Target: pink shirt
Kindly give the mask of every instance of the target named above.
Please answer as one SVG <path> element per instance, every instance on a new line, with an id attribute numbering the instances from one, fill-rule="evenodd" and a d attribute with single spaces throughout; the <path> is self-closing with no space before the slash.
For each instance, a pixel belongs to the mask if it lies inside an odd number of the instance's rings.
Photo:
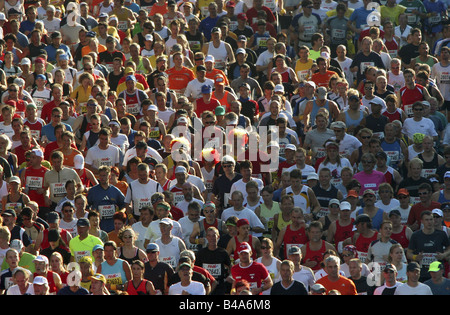
<path id="1" fill-rule="evenodd" d="M 363 171 L 359 172 L 354 175 L 354 178 L 361 184 L 360 195 L 362 196 L 365 190 L 367 189 L 371 189 L 376 192 L 378 189 L 379 185 L 385 182 L 387 182 L 383 173 L 375 170 L 373 170 L 371 174 L 368 174 Z"/>

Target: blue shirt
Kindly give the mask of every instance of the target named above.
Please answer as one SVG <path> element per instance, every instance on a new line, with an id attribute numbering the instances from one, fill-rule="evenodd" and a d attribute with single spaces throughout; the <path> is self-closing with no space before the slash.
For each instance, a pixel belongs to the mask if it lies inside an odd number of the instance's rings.
<path id="1" fill-rule="evenodd" d="M 45 135 L 48 138 L 49 142 L 52 142 L 57 140 L 54 132 L 54 126 L 50 123 L 42 127 L 41 132 L 41 137 Z M 65 125 L 67 131 L 73 131 L 71 126 L 69 124 L 63 123 L 61 123 Z"/>
<path id="2" fill-rule="evenodd" d="M 44 49 L 46 50 L 48 57 L 49 58 L 47 58 L 49 62 L 56 62 L 56 53 L 57 49 L 61 49 L 64 50 L 67 55 L 71 58 L 71 53 L 69 47 L 64 44 L 59 44 L 61 45 L 57 48 L 56 48 L 52 45 L 47 45 Z"/>
<path id="3" fill-rule="evenodd" d="M 87 196 L 88 204 L 90 206 L 94 209 L 99 211 L 100 215 L 100 229 L 108 233 L 114 230 L 114 223 L 113 216 L 116 211 L 125 208 L 125 197 L 121 191 L 117 187 L 110 185 L 106 190 L 99 184 L 90 189 Z M 112 205 L 115 206 L 112 210 L 107 207 Z"/>
<path id="4" fill-rule="evenodd" d="M 208 41 L 212 40 L 211 39 L 211 32 L 213 27 L 215 27 L 219 19 L 218 15 L 216 18 L 212 18 L 208 16 L 200 22 L 199 29 L 200 32 L 202 32 L 207 40 Z"/>
<path id="5" fill-rule="evenodd" d="M 350 21 L 352 22 L 356 22 L 356 28 L 359 29 L 363 30 L 364 28 L 360 27 L 365 25 L 367 28 L 367 17 L 372 11 L 373 10 L 368 10 L 363 7 L 361 7 L 359 8 L 354 10 L 350 17 Z M 356 34 L 354 38 L 358 38 L 360 34 Z"/>

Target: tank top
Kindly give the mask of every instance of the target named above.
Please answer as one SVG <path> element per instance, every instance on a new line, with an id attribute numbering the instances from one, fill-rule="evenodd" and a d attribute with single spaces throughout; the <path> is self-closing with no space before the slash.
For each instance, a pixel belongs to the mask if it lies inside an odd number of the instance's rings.
<path id="1" fill-rule="evenodd" d="M 400 233 L 392 233 L 390 238 L 396 241 L 404 248 L 408 248 L 409 244 L 409 241 L 406 236 L 406 225 L 404 225 Z"/>
<path id="2" fill-rule="evenodd" d="M 394 186 L 395 185 L 394 180 L 394 169 L 392 167 L 388 167 L 385 173 L 384 174 L 386 182 Z"/>
<path id="3" fill-rule="evenodd" d="M 46 278 L 48 282 L 49 292 L 50 294 L 55 293 L 57 292 L 57 288 L 54 279 L 54 272 L 49 270 L 47 272 Z M 33 276 L 34 278 L 40 275 L 36 273 L 34 273 Z"/>
<path id="4" fill-rule="evenodd" d="M 219 47 L 215 48 L 211 41 L 209 45 L 208 46 L 208 50 L 207 55 L 211 55 L 214 56 L 215 60 L 215 68 L 218 69 L 225 71 L 226 69 L 227 57 L 228 55 L 224 41 L 220 41 Z"/>
<path id="5" fill-rule="evenodd" d="M 15 213 L 20 212 L 23 207 L 23 195 L 21 192 L 19 199 L 15 202 L 11 202 L 10 198 L 10 194 L 7 194 L 7 200 L 5 206 L 5 210 L 14 210 L 17 212 Z"/>
<path id="6" fill-rule="evenodd" d="M 400 92 L 402 104 L 402 109 L 404 110 L 408 117 L 412 117 L 412 104 L 416 102 L 417 101 L 421 101 L 424 99 L 423 90 L 424 88 L 420 85 L 416 84 L 414 88 L 412 89 L 408 89 L 405 85 L 404 87 L 400 89 Z"/>
<path id="7" fill-rule="evenodd" d="M 308 260 L 317 262 L 317 264 L 312 268 L 311 269 L 315 271 L 320 270 L 321 268 L 321 264 L 323 257 L 323 255 L 326 250 L 325 242 L 326 241 L 322 240 L 322 244 L 320 249 L 316 251 L 314 251 L 310 249 L 309 243 L 310 242 L 306 243 L 306 252 L 304 257 L 303 258 L 303 262 L 309 261 Z"/>
<path id="8" fill-rule="evenodd" d="M 421 177 L 422 176 L 426 178 L 430 177 L 432 175 L 436 174 L 436 171 L 439 166 L 438 159 L 438 154 L 436 153 L 435 152 L 432 160 L 428 162 L 424 160 L 422 153 L 420 153 L 419 155 L 418 153 L 418 158 L 423 161 L 423 165 Z"/>
<path id="9" fill-rule="evenodd" d="M 163 244 L 160 238 L 154 242 L 158 245 L 160 249 L 160 253 L 159 257 L 161 262 L 164 262 L 170 265 L 175 269 L 177 267 L 180 256 L 179 242 L 179 238 L 175 237 L 174 236 L 169 244 Z"/>
<path id="10" fill-rule="evenodd" d="M 319 184 L 315 186 L 312 189 L 315 194 L 318 201 L 320 205 L 320 209 L 318 214 L 317 215 L 318 217 L 322 217 L 327 215 L 329 213 L 328 209 L 329 201 L 337 198 L 338 190 L 334 185 L 330 185 L 330 188 L 327 190 L 323 189 Z"/>
<path id="11" fill-rule="evenodd" d="M 345 115 L 346 123 L 347 127 L 354 127 L 359 126 L 360 123 L 364 116 L 363 113 L 363 111 L 360 111 L 360 115 L 358 119 L 352 119 L 348 113 L 348 111 L 345 111 Z"/>
<path id="12" fill-rule="evenodd" d="M 125 100 L 127 105 L 126 109 L 127 111 L 128 112 L 136 116 L 137 115 L 140 113 L 140 109 L 141 100 L 138 92 L 136 92 L 132 94 L 128 94 L 128 92 L 124 91 Z"/>
<path id="13" fill-rule="evenodd" d="M 450 202 L 450 199 L 446 199 L 444 194 L 444 190 L 441 190 L 439 194 L 438 202 L 442 204 L 442 203 L 449 202 Z"/>
<path id="14" fill-rule="evenodd" d="M 85 187 L 89 187 L 91 186 L 91 182 L 89 178 L 88 179 L 85 167 L 83 170 L 83 173 L 79 176 L 82 183 Z"/>
<path id="15" fill-rule="evenodd" d="M 120 253 L 119 258 L 124 260 L 126 261 L 131 265 L 134 260 L 140 260 L 139 253 L 139 248 L 136 248 L 135 251 L 135 256 L 131 258 L 126 258 L 123 254 L 122 248 L 120 248 Z"/>
<path id="16" fill-rule="evenodd" d="M 132 281 L 129 281 L 127 284 L 126 292 L 130 295 L 148 295 L 147 289 L 146 288 L 147 284 L 149 281 L 145 279 L 144 278 L 136 289 Z"/>
<path id="17" fill-rule="evenodd" d="M 286 227 L 290 224 L 293 222 L 291 220 L 287 221 L 284 220 L 282 214 L 281 216 L 281 212 L 278 218 L 277 227 L 277 228 L 280 232 L 284 227 Z"/>
<path id="18" fill-rule="evenodd" d="M 378 208 L 378 210 L 374 217 L 372 219 L 372 225 L 373 229 L 378 230 L 379 230 L 383 221 L 383 215 L 384 211 Z M 363 212 L 363 208 L 362 208 L 358 210 L 357 209 L 356 216 L 362 214 Z"/>
<path id="19" fill-rule="evenodd" d="M 304 213 L 309 213 L 311 212 L 309 196 L 308 195 L 308 187 L 309 186 L 303 185 L 301 189 L 299 194 L 294 194 L 294 193 L 291 186 L 287 187 L 286 190 L 286 195 L 292 195 L 294 199 L 294 206 L 299 207 L 302 209 Z"/>
<path id="20" fill-rule="evenodd" d="M 320 108 L 324 108 L 327 109 L 328 113 L 329 111 L 330 113 L 329 102 L 327 99 L 324 106 L 319 107 L 316 102 L 316 100 L 313 100 L 313 104 L 312 109 L 310 115 L 310 120 L 312 124 L 315 124 L 315 118 Z M 330 115 L 329 119 L 331 124 L 332 116 L 332 115 Z"/>
<path id="21" fill-rule="evenodd" d="M 386 47 L 391 58 L 396 58 L 398 54 L 399 47 L 399 43 L 397 43 L 397 42 L 394 37 L 393 37 L 391 41 L 387 41 L 386 39 L 383 39 L 383 41 Z"/>
<path id="22" fill-rule="evenodd" d="M 124 284 L 127 280 L 125 272 L 123 268 L 123 262 L 125 261 L 119 258 L 116 261 L 113 266 L 109 265 L 105 260 L 101 265 L 101 273 L 105 276 L 107 283 L 112 284 Z"/>
<path id="23" fill-rule="evenodd" d="M 274 201 L 271 209 L 268 209 L 266 205 L 263 202 L 260 206 L 260 213 L 261 217 L 265 218 L 267 222 L 266 231 L 269 231 L 264 235 L 271 235 L 272 230 L 274 226 L 274 217 L 278 212 L 279 216 L 278 222 L 279 224 L 280 220 L 284 222 L 281 215 L 281 210 L 279 206 L 279 203 Z"/>
<path id="24" fill-rule="evenodd" d="M 291 229 L 291 224 L 289 224 L 286 228 L 286 232 L 285 232 L 283 240 L 284 248 L 284 254 L 286 259 L 288 256 L 287 254 L 292 246 L 297 246 L 300 248 L 309 241 L 306 232 L 306 230 L 304 226 L 300 228 L 301 229 L 295 231 Z"/>
<path id="25" fill-rule="evenodd" d="M 367 260 L 367 255 L 368 249 L 372 241 L 377 240 L 378 233 L 376 230 L 374 234 L 372 237 L 368 238 L 364 237 L 360 234 L 357 239 L 355 243 L 355 246 L 357 250 L 358 256 L 362 262 L 366 262 Z"/>
<path id="26" fill-rule="evenodd" d="M 252 235 L 249 235 L 249 238 L 247 243 L 249 244 L 252 250 L 252 259 L 255 260 L 257 259 L 257 255 L 256 251 L 253 246 L 253 239 Z M 234 238 L 235 239 L 236 249 L 234 252 L 234 257 L 233 255 L 234 261 L 235 261 L 239 259 L 239 257 L 238 250 L 241 244 L 238 239 L 236 235 Z"/>
<path id="27" fill-rule="evenodd" d="M 391 123 L 392 122 L 396 120 L 402 121 L 401 120 L 402 116 L 400 111 L 398 108 L 392 113 L 391 113 L 386 110 L 382 113 L 382 115 L 387 117 Z"/>
<path id="28" fill-rule="evenodd" d="M 393 143 L 389 143 L 384 140 L 381 143 L 381 147 L 386 154 L 387 154 L 388 158 L 390 161 L 389 165 L 396 169 L 398 168 L 398 163 L 403 157 L 400 140 L 396 139 Z"/>
<path id="29" fill-rule="evenodd" d="M 221 105 L 225 107 L 227 111 L 228 112 L 230 104 L 229 104 L 227 99 L 228 99 L 229 92 L 226 90 L 224 90 L 224 94 L 222 98 L 218 99 L 215 94 L 214 92 L 213 97 L 217 99 Z"/>
<path id="30" fill-rule="evenodd" d="M 204 180 L 204 182 L 206 189 L 208 192 L 209 193 L 212 191 L 214 175 L 215 170 L 214 168 L 209 172 L 203 167 L 202 166 L 201 171 L 202 175 Z"/>
<path id="31" fill-rule="evenodd" d="M 25 170 L 25 184 L 28 189 L 28 195 L 31 200 L 37 202 L 40 207 L 45 207 L 45 202 L 44 195 L 36 193 L 38 188 L 43 188 L 44 176 L 48 169 L 44 167 L 41 167 L 37 169 L 30 167 Z"/>
<path id="32" fill-rule="evenodd" d="M 350 225 L 345 226 L 341 226 L 339 222 L 339 218 L 336 222 L 336 229 L 334 237 L 334 241 L 336 245 L 348 238 L 353 236 L 354 232 L 353 231 L 353 224 L 354 220 L 352 217 Z"/>

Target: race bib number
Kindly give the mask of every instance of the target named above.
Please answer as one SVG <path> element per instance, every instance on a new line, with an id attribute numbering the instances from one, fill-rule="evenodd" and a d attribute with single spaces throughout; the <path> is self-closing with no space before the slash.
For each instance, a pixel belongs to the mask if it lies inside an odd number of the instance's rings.
<path id="1" fill-rule="evenodd" d="M 43 181 L 43 177 L 39 177 L 27 176 L 26 179 L 26 184 L 28 188 L 33 189 L 37 189 L 42 188 Z"/>
<path id="2" fill-rule="evenodd" d="M 203 266 L 204 269 L 208 270 L 213 277 L 217 279 L 218 278 L 222 275 L 221 272 L 221 266 L 220 264 L 216 264 L 204 263 Z"/>
<path id="3" fill-rule="evenodd" d="M 119 21 L 118 25 L 118 29 L 123 31 L 126 32 L 128 28 L 128 21 Z"/>
<path id="4" fill-rule="evenodd" d="M 137 103 L 133 104 L 127 104 L 127 111 L 132 114 L 134 115 L 139 114 L 140 110 L 139 108 L 139 104 Z"/>
<path id="5" fill-rule="evenodd" d="M 98 209 L 102 219 L 108 219 L 112 218 L 115 212 L 116 212 L 115 205 L 101 205 L 97 207 L 99 208 Z"/>
<path id="6" fill-rule="evenodd" d="M 432 263 L 437 260 L 436 257 L 436 253 L 423 253 L 423 257 L 421 263 L 422 266 L 428 266 Z"/>
<path id="7" fill-rule="evenodd" d="M 75 253 L 74 251 L 74 256 L 77 262 L 79 262 L 79 260 L 83 257 L 89 256 L 91 255 L 89 251 L 76 251 Z"/>
<path id="8" fill-rule="evenodd" d="M 52 183 L 51 186 L 51 190 L 54 197 L 62 197 L 66 196 L 67 193 L 65 188 L 65 184 L 63 183 Z"/>
<path id="9" fill-rule="evenodd" d="M 321 207 L 318 212 L 317 215 L 318 218 L 324 217 L 328 215 L 329 213 L 329 209 L 324 207 Z"/>
<path id="10" fill-rule="evenodd" d="M 118 273 L 113 273 L 115 274 L 111 274 L 105 275 L 106 281 L 108 284 L 113 285 L 118 285 L 122 284 L 122 278 L 120 274 Z"/>
<path id="11" fill-rule="evenodd" d="M 371 66 L 375 66 L 375 63 L 373 62 L 362 62 L 360 67 L 361 69 L 361 71 L 360 71 L 363 76 L 364 73 L 366 68 Z"/>
<path id="12" fill-rule="evenodd" d="M 421 175 L 422 173 L 422 177 L 428 178 L 433 175 L 436 174 L 436 170 L 438 169 L 423 169 Z"/>
<path id="13" fill-rule="evenodd" d="M 114 166 L 112 165 L 112 161 L 109 157 L 106 157 L 99 159 L 99 167 L 104 166 L 104 165 L 107 166 Z"/>
<path id="14" fill-rule="evenodd" d="M 15 203 L 9 202 L 10 203 L 6 203 L 5 208 L 7 210 L 13 210 L 17 211 L 22 209 L 22 203 L 16 202 Z"/>
<path id="15" fill-rule="evenodd" d="M 334 39 L 336 39 L 341 40 L 346 38 L 345 30 L 339 29 L 332 29 L 332 30 L 331 34 Z"/>

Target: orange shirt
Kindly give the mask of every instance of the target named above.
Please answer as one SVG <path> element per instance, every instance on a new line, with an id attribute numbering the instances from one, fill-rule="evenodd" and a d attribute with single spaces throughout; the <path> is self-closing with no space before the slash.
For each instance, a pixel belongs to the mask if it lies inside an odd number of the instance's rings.
<path id="1" fill-rule="evenodd" d="M 152 16 L 156 14 L 156 13 L 160 13 L 162 15 L 166 14 L 168 11 L 168 7 L 166 2 L 163 6 L 159 6 L 156 2 L 152 7 L 150 12 L 149 15 L 150 16 Z"/>
<path id="2" fill-rule="evenodd" d="M 88 54 L 92 51 L 89 46 L 89 45 L 82 47 L 82 57 Z M 100 53 L 107 50 L 106 47 L 106 46 L 99 44 L 98 47 L 98 53 Z"/>
<path id="3" fill-rule="evenodd" d="M 311 79 L 318 87 L 321 86 L 328 88 L 328 86 L 330 79 L 333 75 L 338 76 L 336 72 L 328 70 L 327 70 L 325 74 L 321 74 L 318 72 L 312 75 Z"/>
<path id="4" fill-rule="evenodd" d="M 195 79 L 195 76 L 193 71 L 186 67 L 182 67 L 182 69 L 180 70 L 176 70 L 174 66 L 166 71 L 168 78 L 169 89 L 176 90 L 181 90 L 186 88 L 187 84 L 191 81 Z"/>
<path id="5" fill-rule="evenodd" d="M 206 72 L 205 77 L 214 81 L 216 75 L 222 75 L 224 77 L 225 81 L 225 85 L 228 86 L 229 86 L 229 82 L 227 77 L 223 71 L 219 69 L 215 69 L 215 68 L 210 72 Z"/>
<path id="6" fill-rule="evenodd" d="M 349 279 L 345 277 L 341 276 L 339 278 L 337 281 L 333 282 L 329 280 L 328 276 L 324 276 L 317 281 L 317 283 L 322 284 L 326 289 L 327 295 L 330 290 L 335 290 L 339 291 L 342 295 L 357 295 L 357 292 L 355 284 Z"/>

